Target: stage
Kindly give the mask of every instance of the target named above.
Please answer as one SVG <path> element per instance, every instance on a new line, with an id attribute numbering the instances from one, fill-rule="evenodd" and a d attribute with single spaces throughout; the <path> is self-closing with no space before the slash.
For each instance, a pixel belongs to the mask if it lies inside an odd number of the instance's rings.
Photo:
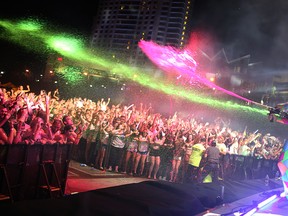
<path id="1" fill-rule="evenodd" d="M 10 215 L 33 216 L 33 215 L 50 216 L 74 216 L 111 215 L 139 216 L 174 215 L 180 216 L 203 215 L 235 215 L 236 212 L 243 213 L 272 195 L 282 193 L 282 181 L 271 179 L 268 187 L 264 183 L 264 179 L 255 179 L 257 180 L 234 181 L 222 181 L 218 184 L 211 183 L 195 184 L 181 184 L 162 181 L 145 181 L 104 188 L 76 193 L 66 194 L 63 198 L 28 200 L 12 203 L 14 204 L 2 202 L 0 205 L 1 211 L 6 212 Z M 287 212 L 287 207 L 278 208 L 278 215 L 286 215 L 282 212 Z M 264 212 L 269 212 L 275 214 L 275 210 L 270 210 L 265 206 L 267 209 L 260 210 Z M 88 185 L 89 178 L 86 177 Z M 115 177 L 113 181 L 118 181 Z M 70 185 L 70 188 L 74 185 Z"/>
<path id="2" fill-rule="evenodd" d="M 288 199 L 279 197 L 280 193 L 282 192 L 282 188 L 266 191 L 238 200 L 231 203 L 223 203 L 223 204 L 210 209 L 197 215 L 198 216 L 228 216 L 240 215 L 242 216 L 247 215 L 251 215 L 255 216 L 258 215 L 265 216 L 263 215 L 276 216 L 286 216 L 288 211 Z M 263 204 L 264 202 L 265 206 L 259 208 L 258 206 Z M 265 203 L 265 202 L 269 201 L 266 205 Z"/>

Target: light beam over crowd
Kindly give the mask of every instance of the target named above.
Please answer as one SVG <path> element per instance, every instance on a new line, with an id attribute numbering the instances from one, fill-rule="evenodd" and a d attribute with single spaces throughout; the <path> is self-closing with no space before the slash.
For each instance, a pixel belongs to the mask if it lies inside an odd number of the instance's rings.
<path id="1" fill-rule="evenodd" d="M 260 109 L 256 107 L 252 107 L 235 103 L 230 101 L 217 100 L 201 93 L 196 89 L 187 91 L 185 87 L 173 85 L 173 84 L 162 78 L 153 79 L 153 76 L 148 76 L 145 72 L 125 64 L 116 62 L 111 58 L 105 57 L 105 54 L 92 51 L 84 46 L 84 40 L 77 36 L 70 34 L 63 33 L 53 30 L 36 19 L 29 19 L 27 20 L 14 21 L 4 20 L 0 20 L 0 37 L 5 40 L 15 43 L 21 46 L 38 53 L 58 53 L 67 59 L 75 65 L 102 70 L 111 75 L 116 74 L 125 80 L 129 80 L 137 83 L 143 86 L 160 92 L 187 100 L 194 103 L 205 104 L 214 108 L 222 110 L 222 109 L 235 110 L 261 114 L 262 115 L 267 115 L 267 110 Z M 176 58 L 181 58 L 185 60 L 190 61 L 188 65 L 183 61 L 181 65 L 174 64 L 174 69 L 179 70 L 186 66 L 185 72 L 187 73 L 188 69 L 191 70 L 191 76 L 196 68 L 197 64 L 189 54 L 190 53 L 183 53 Z M 176 60 L 171 59 L 168 66 L 173 68 L 173 61 L 177 64 Z M 195 77 L 201 82 L 205 82 L 194 74 L 193 76 Z M 208 86 L 212 87 L 211 83 L 206 83 Z M 68 69 L 65 73 L 71 73 Z M 230 95 L 235 96 L 231 91 Z M 246 101 L 251 102 L 248 98 Z"/>
<path id="2" fill-rule="evenodd" d="M 168 73 L 172 71 L 184 76 L 189 77 L 213 89 L 214 88 L 224 93 L 240 99 L 245 101 L 249 103 L 254 103 L 254 101 L 250 100 L 232 92 L 225 89 L 206 79 L 202 77 L 196 73 L 197 68 L 197 64 L 193 57 L 193 53 L 195 53 L 195 51 L 188 49 L 177 50 L 176 48 L 169 46 L 161 46 L 157 44 L 152 41 L 146 41 L 142 40 L 139 42 L 139 46 L 142 50 L 149 58 L 153 62 L 160 68 Z"/>

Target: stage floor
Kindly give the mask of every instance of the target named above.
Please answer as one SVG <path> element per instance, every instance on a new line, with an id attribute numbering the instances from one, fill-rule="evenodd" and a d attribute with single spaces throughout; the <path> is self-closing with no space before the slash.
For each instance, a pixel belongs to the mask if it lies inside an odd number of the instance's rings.
<path id="1" fill-rule="evenodd" d="M 0 207 L 3 212 L 9 212 L 8 215 L 35 216 L 41 215 L 54 216 L 78 216 L 112 215 L 139 216 L 174 215 L 178 216 L 207 215 L 219 215 L 224 216 L 241 214 L 271 196 L 282 192 L 283 186 L 281 180 L 270 179 L 269 187 L 264 185 L 264 179 L 260 179 L 237 181 L 221 181 L 217 184 L 213 183 L 193 184 L 185 184 L 134 177 L 126 174 L 100 171 L 88 166 L 83 166 L 72 160 L 69 169 L 65 193 L 65 197 L 54 199 L 25 200 L 13 203 L 0 203 Z M 264 214 L 275 215 L 288 215 L 287 206 L 279 207 L 279 201 L 275 200 L 272 204 L 268 205 L 257 211 L 254 215 Z M 286 200 L 280 203 L 286 203 Z"/>
<path id="2" fill-rule="evenodd" d="M 243 215 L 248 214 L 254 208 L 256 208 L 255 213 L 248 215 L 258 216 L 262 216 L 266 215 L 273 216 L 288 216 L 288 201 L 286 198 L 282 198 L 278 196 L 282 189 L 275 189 L 277 190 L 272 190 L 253 195 L 236 201 L 231 203 L 225 203 L 214 208 L 209 209 L 196 215 L 199 216 L 228 216 Z M 262 202 L 268 198 L 274 195 L 275 193 L 277 196 L 274 200 L 270 202 L 266 205 L 261 208 L 257 208 L 257 204 Z"/>
<path id="3" fill-rule="evenodd" d="M 209 184 L 195 185 L 187 185 L 158 181 L 162 184 L 168 185 L 172 184 L 174 189 L 180 190 L 184 189 L 191 192 L 201 203 L 204 209 L 204 211 L 198 214 L 198 216 L 203 215 L 235 215 L 235 213 L 246 210 L 246 211 L 254 205 L 264 200 L 269 196 L 275 194 L 280 194 L 282 191 L 282 180 L 275 180 L 271 179 L 268 188 L 264 183 L 264 179 L 254 179 L 256 180 L 238 181 L 230 181 L 220 182 L 220 185 Z M 71 161 L 68 178 L 67 181 L 66 194 L 71 194 L 93 190 L 103 189 L 107 188 L 124 186 L 128 190 L 131 188 L 130 184 L 136 184 L 140 187 L 147 184 L 150 181 L 155 181 L 145 178 L 133 177 L 125 174 L 109 172 L 105 172 L 93 169 L 89 166 L 85 167 L 81 167 L 79 162 Z M 266 214 L 287 215 L 288 205 L 281 208 L 278 205 L 279 199 L 275 199 L 274 202 L 258 210 L 254 215 Z M 218 204 L 222 201 L 218 199 L 222 194 L 223 185 L 224 187 L 224 191 L 222 203 Z"/>
<path id="4" fill-rule="evenodd" d="M 233 213 L 251 208 L 255 203 L 260 202 L 272 194 L 278 194 L 282 192 L 282 184 L 281 180 L 271 180 L 271 185 L 267 188 L 264 184 L 264 180 L 260 179 L 252 181 L 232 182 L 226 182 L 221 184 L 224 185 L 224 190 L 223 203 L 219 205 L 215 202 L 208 199 L 201 195 L 203 189 L 200 190 L 194 187 L 193 191 L 199 191 L 192 193 L 209 206 L 202 212 L 197 215 L 199 216 L 204 215 L 230 215 L 236 215 Z M 84 192 L 88 190 L 115 187 L 135 183 L 139 183 L 149 180 L 145 178 L 133 177 L 125 174 L 105 172 L 97 170 L 91 169 L 91 167 L 81 167 L 79 163 L 75 161 L 71 161 L 68 180 L 67 181 L 67 194 L 78 192 Z M 288 215 L 288 204 L 285 205 L 288 201 L 278 198 L 271 203 L 254 213 L 253 215 L 262 215 L 269 214 L 270 216 L 275 215 L 281 216 Z M 222 187 L 213 192 L 207 192 L 211 195 L 217 197 L 221 195 Z M 87 185 L 87 179 L 82 179 L 83 174 L 87 174 L 87 177 L 92 177 Z M 231 191 L 237 191 L 238 195 L 231 193 Z M 209 190 L 210 185 L 209 184 L 205 186 Z M 279 201 L 283 206 L 284 207 L 279 207 Z"/>
<path id="5" fill-rule="evenodd" d="M 269 204 L 268 204 L 262 208 L 254 214 L 255 216 L 263 215 L 267 215 L 274 216 L 272 215 L 287 216 L 288 214 L 288 200 L 285 198 L 277 198 L 272 202 Z"/>

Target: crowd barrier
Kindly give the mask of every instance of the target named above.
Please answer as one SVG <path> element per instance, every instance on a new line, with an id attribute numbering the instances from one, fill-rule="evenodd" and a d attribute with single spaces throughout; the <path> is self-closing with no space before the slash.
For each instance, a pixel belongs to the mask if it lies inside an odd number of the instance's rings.
<path id="1" fill-rule="evenodd" d="M 233 154 L 227 154 L 221 163 L 221 167 L 222 175 L 224 175 L 226 180 L 227 179 L 237 180 L 258 179 L 265 178 L 268 174 L 269 178 L 275 178 L 279 177 L 280 174 L 279 169 L 277 164 L 279 160 L 274 160 L 250 156 L 246 156 Z"/>
<path id="2" fill-rule="evenodd" d="M 54 196 L 64 196 L 69 166 L 71 158 L 74 159 L 73 154 L 72 154 L 75 150 L 72 144 L 57 144 L 32 144 L 34 145 L 24 144 L 0 145 L 0 200 L 6 199 L 12 201 L 45 198 L 50 198 Z M 279 172 L 277 164 L 279 160 L 267 160 L 267 159 L 238 155 L 231 155 L 227 154 L 221 163 L 221 168 L 222 172 L 219 174 L 226 180 L 235 180 L 258 179 L 265 178 L 266 174 L 271 178 L 275 178 Z"/>
<path id="3" fill-rule="evenodd" d="M 246 156 L 234 154 L 227 154 L 221 159 L 220 168 L 220 178 L 227 180 L 239 180 L 260 179 L 265 178 L 268 174 L 269 178 L 276 178 L 280 176 L 280 173 L 277 164 L 280 159 L 274 160 L 268 159 L 250 156 Z M 76 150 L 72 156 L 73 160 L 77 161 L 82 164 L 84 160 L 84 151 L 85 153 L 84 145 L 79 144 L 76 148 Z M 144 173 L 148 173 L 149 168 L 150 164 L 149 156 L 145 164 Z M 105 161 L 108 162 L 109 160 L 109 147 L 106 152 Z M 119 168 L 121 171 L 124 167 L 124 159 Z M 94 150 L 90 153 L 95 155 L 93 155 L 94 160 L 97 154 Z M 179 174 L 180 172 L 181 174 L 183 166 L 180 166 Z"/>
<path id="4" fill-rule="evenodd" d="M 56 143 L 54 144 L 32 144 L 34 145 L 26 144 L 14 144 L 10 145 L 8 144 L 0 145 L 0 200 L 9 200 L 13 202 L 21 200 L 36 199 L 48 197 L 64 196 L 69 166 L 73 144 L 62 144 Z"/>

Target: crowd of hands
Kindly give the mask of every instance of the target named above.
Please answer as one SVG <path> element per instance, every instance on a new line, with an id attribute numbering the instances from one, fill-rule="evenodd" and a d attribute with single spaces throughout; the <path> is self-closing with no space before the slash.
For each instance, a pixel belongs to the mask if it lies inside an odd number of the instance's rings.
<path id="1" fill-rule="evenodd" d="M 182 116 L 180 112 L 176 112 L 172 115 L 167 117 L 163 116 L 159 113 L 154 113 L 151 104 L 145 104 L 141 103 L 138 105 L 112 104 L 109 97 L 106 101 L 102 98 L 97 101 L 93 101 L 89 99 L 78 97 L 67 99 L 61 99 L 58 89 L 52 92 L 48 92 L 41 90 L 39 94 L 30 91 L 30 86 L 25 87 L 21 86 L 16 89 L 12 89 L 0 88 L 0 144 L 16 144 L 21 143 L 32 144 L 36 143 L 45 144 L 51 144 L 56 143 L 65 144 L 67 143 L 78 144 L 80 139 L 86 131 L 106 129 L 111 134 L 116 128 L 115 122 L 122 121 L 124 128 L 124 133 L 131 134 L 131 126 L 139 132 L 147 131 L 150 137 L 155 136 L 161 132 L 164 135 L 173 134 L 175 138 L 180 137 L 187 139 L 189 135 L 192 135 L 194 144 L 198 142 L 201 138 L 205 137 L 207 147 L 211 140 L 221 140 L 227 147 L 224 153 L 237 154 L 242 154 L 259 157 L 267 159 L 277 159 L 281 153 L 284 141 L 270 134 L 266 134 L 262 135 L 260 131 L 254 132 L 249 132 L 244 127 L 242 131 L 234 130 L 230 127 L 230 122 L 219 117 L 217 117 L 210 122 L 204 122 L 203 119 L 192 114 L 188 116 Z M 245 147 L 245 151 L 240 150 Z M 229 151 L 233 148 L 233 152 Z"/>

